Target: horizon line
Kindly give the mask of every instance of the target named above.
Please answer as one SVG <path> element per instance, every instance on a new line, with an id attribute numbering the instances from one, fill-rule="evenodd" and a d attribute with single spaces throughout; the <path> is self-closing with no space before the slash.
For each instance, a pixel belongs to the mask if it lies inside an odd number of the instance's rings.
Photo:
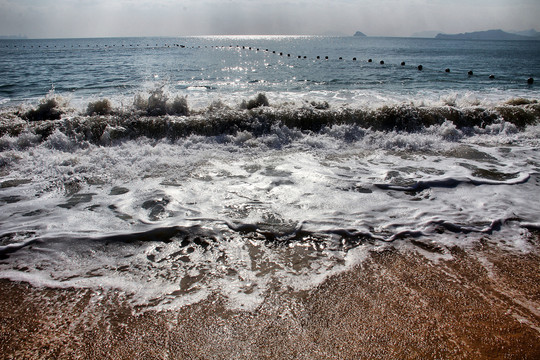
<path id="1" fill-rule="evenodd" d="M 210 34 L 188 35 L 127 35 L 123 36 L 119 35 L 93 36 L 85 36 L 47 37 L 30 37 L 26 35 L 0 35 L 0 40 L 57 40 L 80 39 L 108 39 L 131 38 L 193 38 L 216 37 L 228 38 L 243 37 L 247 38 L 282 37 L 350 37 L 361 38 L 365 37 L 376 38 L 424 38 L 429 39 L 436 38 L 433 36 L 417 36 L 417 34 L 432 32 L 434 33 L 438 31 L 420 31 L 409 35 L 369 35 L 362 33 L 366 36 L 356 36 L 353 34 L 347 34 L 341 33 L 331 34 Z M 470 33 L 482 32 L 496 30 L 500 30 L 512 34 L 518 33 L 515 31 L 511 31 L 499 29 L 491 29 L 489 30 L 483 30 L 459 33 L 452 33 L 438 32 L 438 34 L 449 35 L 458 35 Z M 537 31 L 534 29 L 528 29 L 530 30 Z"/>

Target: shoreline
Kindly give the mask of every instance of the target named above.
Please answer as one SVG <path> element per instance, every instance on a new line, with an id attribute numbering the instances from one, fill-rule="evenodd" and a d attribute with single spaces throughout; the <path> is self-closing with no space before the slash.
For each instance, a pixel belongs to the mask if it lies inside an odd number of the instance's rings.
<path id="1" fill-rule="evenodd" d="M 399 358 L 448 359 L 535 359 L 540 357 L 540 238 L 536 235 L 529 240 L 532 250 L 527 254 L 502 249 L 492 242 L 480 243 L 473 249 L 449 248 L 452 259 L 433 261 L 420 253 L 432 250 L 388 247 L 380 251 L 371 250 L 367 259 L 353 269 L 330 277 L 314 289 L 296 293 L 279 287 L 268 292 L 264 302 L 253 312 L 229 310 L 223 298 L 217 293 L 198 303 L 171 310 L 159 311 L 132 307 L 124 294 L 114 291 L 36 288 L 24 283 L 0 280 L 0 353 L 3 359 L 74 358 L 118 359 L 228 359 L 232 358 L 261 359 L 389 359 Z"/>

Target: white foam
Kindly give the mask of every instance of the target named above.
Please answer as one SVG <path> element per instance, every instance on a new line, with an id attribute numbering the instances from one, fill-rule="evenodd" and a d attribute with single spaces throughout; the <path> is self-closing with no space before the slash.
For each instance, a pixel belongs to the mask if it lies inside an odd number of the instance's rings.
<path id="1" fill-rule="evenodd" d="M 336 125 L 316 134 L 276 126 L 269 135 L 257 137 L 248 132 L 222 137 L 189 136 L 175 141 L 138 138 L 107 147 L 74 140 L 57 130 L 42 144 L 29 133 L 1 138 L 1 159 L 6 172 L 2 181 L 26 179 L 20 185 L 0 188 L 0 225 L 6 244 L 36 239 L 40 241 L 10 254 L 0 265 L 0 276 L 47 286 L 70 286 L 100 288 L 119 288 L 133 294 L 133 302 L 156 303 L 162 307 L 173 307 L 203 299 L 213 292 L 225 293 L 232 308 L 255 309 L 271 286 L 301 290 L 315 286 L 330 275 L 358 264 L 373 247 L 369 244 L 344 253 L 338 241 L 362 243 L 362 234 L 370 234 L 373 240 L 401 242 L 397 234 L 419 234 L 429 237 L 442 247 L 472 243 L 485 236 L 506 246 L 527 251 L 527 234 L 520 225 L 537 224 L 540 213 L 536 198 L 539 167 L 537 125 L 520 132 L 506 124 L 479 129 L 473 134 L 464 134 L 449 122 L 415 133 L 377 132 L 348 125 Z M 113 235 L 140 233 L 154 229 L 180 226 L 188 229 L 196 225 L 218 238 L 206 251 L 202 246 L 181 247 L 182 238 L 173 238 L 172 242 L 148 242 L 125 243 L 106 240 Z M 264 232 L 271 232 L 285 243 L 299 228 L 320 238 L 310 241 L 292 240 L 291 247 L 268 247 L 263 239 Z M 410 185 L 423 180 L 435 185 L 410 192 L 378 188 L 376 184 Z M 259 232 L 242 237 L 229 227 L 243 224 L 252 225 Z M 457 179 L 457 186 L 444 186 L 445 179 Z M 462 233 L 443 228 L 445 223 L 456 227 Z M 501 221 L 501 229 L 491 230 L 490 225 Z M 351 239 L 342 239 L 338 232 L 351 234 Z M 22 240 L 7 234 L 27 234 Z M 488 175 L 481 186 L 474 183 Z"/>

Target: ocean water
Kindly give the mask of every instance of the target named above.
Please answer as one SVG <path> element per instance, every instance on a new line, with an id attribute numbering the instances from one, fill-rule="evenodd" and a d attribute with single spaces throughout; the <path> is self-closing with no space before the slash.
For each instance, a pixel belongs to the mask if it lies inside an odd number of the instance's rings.
<path id="1" fill-rule="evenodd" d="M 228 37 L 0 40 L 0 277 L 54 287 L 82 287 L 124 290 L 134 303 L 168 308 L 197 301 L 217 292 L 224 295 L 232 307 L 255 308 L 269 289 L 302 290 L 315 286 L 330 275 L 359 264 L 368 252 L 384 246 L 407 247 L 433 258 L 449 257 L 448 246 L 472 247 L 484 240 L 518 251 L 527 251 L 531 233 L 540 229 L 540 125 L 540 42 L 466 41 L 423 39 L 247 36 Z"/>

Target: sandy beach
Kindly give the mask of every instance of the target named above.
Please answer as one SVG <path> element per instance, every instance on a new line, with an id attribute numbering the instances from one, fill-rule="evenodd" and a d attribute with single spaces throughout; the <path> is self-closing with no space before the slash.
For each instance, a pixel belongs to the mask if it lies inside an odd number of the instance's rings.
<path id="1" fill-rule="evenodd" d="M 480 243 L 473 249 L 448 248 L 451 259 L 432 261 L 425 256 L 428 252 L 436 253 L 441 250 L 417 242 L 418 251 L 410 248 L 397 249 L 391 246 L 371 252 L 366 260 L 352 270 L 331 277 L 310 291 L 293 292 L 277 287 L 268 293 L 264 302 L 254 311 L 231 311 L 225 305 L 225 301 L 217 294 L 199 303 L 167 311 L 131 307 L 128 296 L 114 291 L 96 291 L 76 289 L 46 289 L 4 280 L 0 282 L 0 358 L 8 359 L 303 359 L 539 359 L 540 355 L 540 244 L 538 235 L 529 240 L 534 251 L 526 253 L 503 250 L 496 244 Z"/>

